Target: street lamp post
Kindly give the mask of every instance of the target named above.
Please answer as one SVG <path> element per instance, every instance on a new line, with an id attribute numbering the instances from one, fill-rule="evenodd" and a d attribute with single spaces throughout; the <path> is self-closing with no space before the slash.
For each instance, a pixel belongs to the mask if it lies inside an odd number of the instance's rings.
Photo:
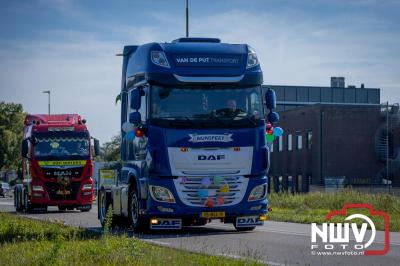
<path id="1" fill-rule="evenodd" d="M 47 93 L 48 95 L 48 113 L 50 116 L 50 90 L 46 90 L 48 91 L 44 91 L 41 93 Z"/>

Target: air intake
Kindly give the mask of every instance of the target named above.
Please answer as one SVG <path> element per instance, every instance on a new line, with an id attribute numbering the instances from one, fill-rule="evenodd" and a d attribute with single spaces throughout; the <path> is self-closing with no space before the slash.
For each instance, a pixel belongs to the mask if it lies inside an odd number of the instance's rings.
<path id="1" fill-rule="evenodd" d="M 190 43 L 194 42 L 199 43 L 221 43 L 221 40 L 218 38 L 210 38 L 192 37 L 186 37 L 182 38 L 179 38 L 172 41 L 174 43 Z"/>

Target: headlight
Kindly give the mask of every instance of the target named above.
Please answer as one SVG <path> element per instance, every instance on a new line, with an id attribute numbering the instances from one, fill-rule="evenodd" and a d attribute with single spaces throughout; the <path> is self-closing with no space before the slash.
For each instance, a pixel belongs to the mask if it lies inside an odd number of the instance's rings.
<path id="1" fill-rule="evenodd" d="M 82 188 L 82 190 L 92 190 L 93 186 L 92 184 L 84 184 Z"/>
<path id="2" fill-rule="evenodd" d="M 151 61 L 156 65 L 168 68 L 170 68 L 170 66 L 168 62 L 167 58 L 164 52 L 160 51 L 152 51 L 151 54 Z"/>
<path id="3" fill-rule="evenodd" d="M 253 188 L 249 196 L 248 201 L 253 201 L 263 199 L 265 198 L 267 193 L 266 194 L 267 189 L 266 188 L 266 184 L 262 184 L 262 185 L 257 186 Z"/>
<path id="4" fill-rule="evenodd" d="M 164 187 L 158 186 L 150 186 L 150 191 L 151 197 L 155 200 L 160 202 L 164 202 L 175 203 L 175 201 L 174 197 L 170 191 L 170 190 Z"/>
<path id="5" fill-rule="evenodd" d="M 248 47 L 248 52 L 247 65 L 246 67 L 247 69 L 255 66 L 259 64 L 258 58 L 256 53 L 254 49 L 249 46 Z"/>
<path id="6" fill-rule="evenodd" d="M 43 186 L 39 185 L 33 185 L 32 188 L 32 190 L 37 192 L 40 191 L 38 192 L 43 192 L 44 190 Z"/>

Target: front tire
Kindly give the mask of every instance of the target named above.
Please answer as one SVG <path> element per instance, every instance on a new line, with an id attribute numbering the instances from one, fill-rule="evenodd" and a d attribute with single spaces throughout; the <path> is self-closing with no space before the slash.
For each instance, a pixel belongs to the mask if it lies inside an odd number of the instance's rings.
<path id="1" fill-rule="evenodd" d="M 110 193 L 108 193 L 103 189 L 102 188 L 99 192 L 98 197 L 98 219 L 99 219 L 102 226 L 104 228 L 106 224 L 107 212 L 113 208 L 112 201 Z M 112 228 L 117 227 L 124 227 L 126 224 L 126 218 L 112 214 L 112 221 L 110 225 Z"/>
<path id="2" fill-rule="evenodd" d="M 108 208 L 107 204 L 108 205 L 109 205 L 107 201 L 105 189 L 101 189 L 99 192 L 98 197 L 98 217 L 102 226 L 103 227 L 104 227 L 106 218 L 106 215 Z"/>

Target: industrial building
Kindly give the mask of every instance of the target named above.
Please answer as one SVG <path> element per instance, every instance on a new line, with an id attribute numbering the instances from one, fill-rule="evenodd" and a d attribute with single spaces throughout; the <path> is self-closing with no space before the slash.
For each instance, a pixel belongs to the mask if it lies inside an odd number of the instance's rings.
<path id="1" fill-rule="evenodd" d="M 344 87 L 344 78 L 331 78 L 331 87 L 282 86 L 266 85 L 276 90 L 278 108 L 280 116 L 279 126 L 284 129 L 284 135 L 276 139 L 271 146 L 271 163 L 270 175 L 276 190 L 308 191 L 310 186 L 328 186 L 338 182 L 342 185 L 363 186 L 380 186 L 384 185 L 400 187 L 400 116 L 398 104 L 385 106 L 380 104 L 380 90 L 375 88 L 366 88 L 362 85 L 359 89 L 353 86 Z"/>

